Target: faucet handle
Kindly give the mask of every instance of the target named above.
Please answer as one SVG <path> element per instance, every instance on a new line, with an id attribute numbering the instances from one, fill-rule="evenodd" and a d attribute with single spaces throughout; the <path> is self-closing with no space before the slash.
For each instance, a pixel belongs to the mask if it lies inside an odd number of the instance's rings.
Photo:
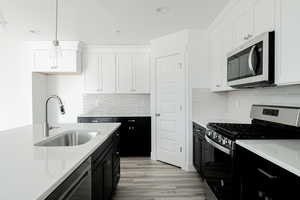
<path id="1" fill-rule="evenodd" d="M 62 106 L 61 104 L 60 109 L 61 114 L 65 114 L 65 109 L 63 104 Z"/>

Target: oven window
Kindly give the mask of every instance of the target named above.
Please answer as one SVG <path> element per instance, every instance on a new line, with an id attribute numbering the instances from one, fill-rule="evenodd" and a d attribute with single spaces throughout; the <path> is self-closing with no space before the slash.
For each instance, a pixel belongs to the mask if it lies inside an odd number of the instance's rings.
<path id="1" fill-rule="evenodd" d="M 205 142 L 206 149 L 205 154 L 203 160 L 203 165 L 202 167 L 204 178 L 210 187 L 213 192 L 219 200 L 232 200 L 233 196 L 233 160 L 231 156 L 213 147 L 209 144 Z"/>

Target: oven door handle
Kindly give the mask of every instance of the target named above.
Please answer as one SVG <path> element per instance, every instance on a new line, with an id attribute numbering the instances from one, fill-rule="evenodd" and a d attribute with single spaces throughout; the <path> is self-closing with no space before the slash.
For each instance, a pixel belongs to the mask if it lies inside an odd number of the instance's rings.
<path id="1" fill-rule="evenodd" d="M 248 62 L 248 66 L 252 74 L 252 75 L 256 75 L 253 65 L 253 64 L 252 60 L 254 51 L 256 47 L 255 45 L 253 46 L 252 47 L 249 54 Z"/>
<path id="2" fill-rule="evenodd" d="M 206 141 L 214 147 L 225 153 L 229 155 L 231 155 L 231 150 L 228 149 L 224 147 L 210 139 L 206 134 L 205 137 Z"/>

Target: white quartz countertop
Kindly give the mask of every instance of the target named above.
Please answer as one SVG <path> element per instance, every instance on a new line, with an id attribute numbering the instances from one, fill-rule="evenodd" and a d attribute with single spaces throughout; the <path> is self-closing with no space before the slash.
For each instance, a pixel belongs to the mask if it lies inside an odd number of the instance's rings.
<path id="1" fill-rule="evenodd" d="M 237 144 L 260 156 L 265 159 L 285 169 L 290 172 L 291 172 L 300 177 L 300 140 L 237 140 Z"/>
<path id="2" fill-rule="evenodd" d="M 120 113 L 112 114 L 96 113 L 85 113 L 87 114 L 82 114 L 77 117 L 149 117 L 152 115 L 149 113 Z"/>
<path id="3" fill-rule="evenodd" d="M 41 200 L 46 198 L 60 184 L 85 160 L 119 127 L 121 123 L 89 124 L 70 124 L 60 125 L 61 128 L 56 129 L 50 132 L 51 135 L 55 135 L 67 130 L 81 129 L 96 130 L 102 133 L 88 142 L 80 146 L 68 147 L 39 147 L 33 145 L 37 142 L 43 140 L 43 129 L 42 125 L 33 125 L 0 132 L 0 156 L 1 160 L 0 169 L 0 200 Z"/>

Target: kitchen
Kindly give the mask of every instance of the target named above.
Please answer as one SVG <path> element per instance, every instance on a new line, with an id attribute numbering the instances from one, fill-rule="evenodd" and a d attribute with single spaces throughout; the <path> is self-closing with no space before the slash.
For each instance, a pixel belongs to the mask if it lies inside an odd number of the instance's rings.
<path id="1" fill-rule="evenodd" d="M 300 185 L 299 142 L 299 94 L 298 54 L 300 43 L 297 19 L 300 3 L 295 0 L 223 0 L 219 1 L 193 0 L 187 2 L 166 0 L 153 2 L 132 0 L 125 1 L 109 0 L 53 0 L 39 1 L 1 0 L 0 5 L 0 62 L 2 69 L 0 81 L 2 96 L 0 102 L 1 114 L 0 137 L 2 165 L 0 199 L 192 199 L 280 199 L 289 198 L 298 193 L 296 189 Z"/>

